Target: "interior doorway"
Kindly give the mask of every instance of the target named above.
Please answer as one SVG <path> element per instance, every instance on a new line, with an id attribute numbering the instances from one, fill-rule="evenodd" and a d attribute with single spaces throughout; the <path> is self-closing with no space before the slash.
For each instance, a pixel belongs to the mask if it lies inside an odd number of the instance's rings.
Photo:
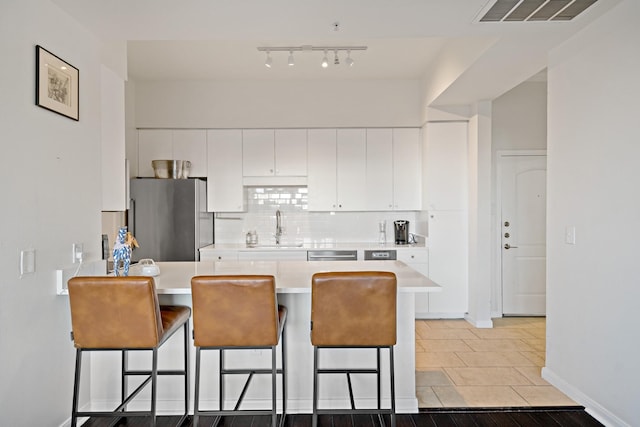
<path id="1" fill-rule="evenodd" d="M 498 192 L 497 204 L 500 236 L 499 240 L 500 260 L 501 305 L 503 315 L 530 316 L 546 315 L 546 156 L 546 152 L 536 151 L 534 152 L 519 152 L 499 153 L 497 182 Z"/>

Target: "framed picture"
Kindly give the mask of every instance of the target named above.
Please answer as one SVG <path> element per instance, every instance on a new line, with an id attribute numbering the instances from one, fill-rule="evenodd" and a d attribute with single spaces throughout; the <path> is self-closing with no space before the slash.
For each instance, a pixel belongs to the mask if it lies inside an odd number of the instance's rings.
<path id="1" fill-rule="evenodd" d="M 70 118 L 77 121 L 79 120 L 79 70 L 60 58 L 38 45 L 36 47 L 36 105 Z"/>

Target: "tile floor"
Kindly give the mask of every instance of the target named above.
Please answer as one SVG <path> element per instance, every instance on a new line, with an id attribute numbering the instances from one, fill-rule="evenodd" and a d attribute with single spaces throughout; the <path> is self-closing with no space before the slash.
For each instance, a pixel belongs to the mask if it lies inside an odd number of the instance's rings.
<path id="1" fill-rule="evenodd" d="M 494 329 L 477 329 L 463 319 L 441 320 L 416 320 L 416 386 L 420 408 L 449 407 L 509 407 L 532 406 L 573 406 L 575 402 L 541 378 L 541 369 L 544 365 L 545 353 L 546 319 L 536 317 L 494 318 Z"/>

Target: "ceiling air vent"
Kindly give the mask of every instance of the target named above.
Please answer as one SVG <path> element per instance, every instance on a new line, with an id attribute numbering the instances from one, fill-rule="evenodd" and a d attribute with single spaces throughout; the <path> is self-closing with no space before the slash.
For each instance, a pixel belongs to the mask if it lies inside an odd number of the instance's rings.
<path id="1" fill-rule="evenodd" d="M 566 21 L 571 20 L 596 2 L 598 0 L 496 0 L 493 4 L 479 20 L 481 22 L 511 22 L 534 21 Z"/>

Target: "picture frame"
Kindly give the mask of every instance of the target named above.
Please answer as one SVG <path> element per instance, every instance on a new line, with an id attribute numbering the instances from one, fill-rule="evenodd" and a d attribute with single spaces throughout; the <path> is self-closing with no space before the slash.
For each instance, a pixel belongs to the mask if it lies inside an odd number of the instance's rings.
<path id="1" fill-rule="evenodd" d="M 75 67 L 60 58 L 39 45 L 36 45 L 36 105 L 79 122 L 79 70 Z"/>

